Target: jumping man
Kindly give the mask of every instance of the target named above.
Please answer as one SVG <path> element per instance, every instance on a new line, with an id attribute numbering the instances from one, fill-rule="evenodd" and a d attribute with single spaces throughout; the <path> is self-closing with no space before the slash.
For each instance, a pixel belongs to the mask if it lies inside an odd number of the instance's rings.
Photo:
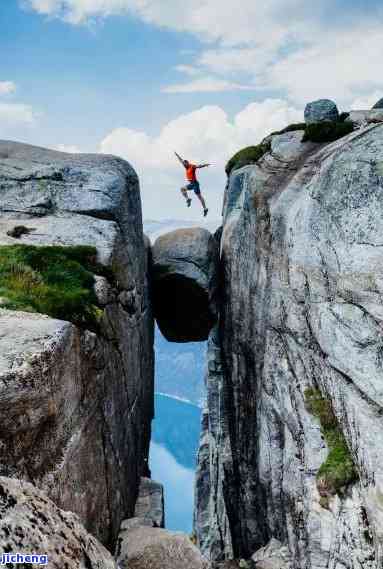
<path id="1" fill-rule="evenodd" d="M 208 167 L 209 163 L 197 165 L 192 164 L 187 160 L 182 159 L 175 151 L 175 153 L 178 159 L 185 168 L 186 172 L 186 177 L 189 183 L 185 186 L 181 188 L 181 192 L 185 199 L 187 203 L 187 207 L 190 207 L 192 199 L 188 197 L 187 191 L 193 190 L 197 197 L 200 201 L 202 205 L 203 209 L 203 215 L 206 216 L 208 212 L 205 201 L 201 193 L 200 186 L 198 181 L 196 177 L 196 170 L 201 168 Z"/>

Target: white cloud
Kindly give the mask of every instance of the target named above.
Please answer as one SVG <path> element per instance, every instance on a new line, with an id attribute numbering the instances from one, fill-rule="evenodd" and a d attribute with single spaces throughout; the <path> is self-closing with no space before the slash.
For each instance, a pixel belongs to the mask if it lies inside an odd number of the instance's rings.
<path id="1" fill-rule="evenodd" d="M 200 69 L 190 65 L 181 64 L 174 67 L 178 72 L 183 73 L 189 76 L 197 76 L 201 74 Z"/>
<path id="2" fill-rule="evenodd" d="M 380 70 L 383 38 L 380 25 L 372 24 L 325 36 L 325 41 L 310 45 L 277 61 L 271 66 L 265 69 L 262 80 L 264 88 L 270 86 L 284 90 L 291 100 L 302 102 L 323 97 L 336 99 L 342 105 L 348 105 L 358 96 L 365 95 L 383 88 L 383 80 Z"/>
<path id="3" fill-rule="evenodd" d="M 280 0 L 242 0 L 240 9 L 235 10 L 231 3 L 218 0 L 193 0 L 183 3 L 181 10 L 179 0 L 29 0 L 29 4 L 33 9 L 41 14 L 58 16 L 74 24 L 82 23 L 90 19 L 107 17 L 113 15 L 128 13 L 136 15 L 148 23 L 170 28 L 180 31 L 193 32 L 203 39 L 212 41 L 221 40 L 230 44 L 244 43 L 249 41 L 253 41 L 254 33 L 261 32 L 265 39 L 273 40 L 265 29 L 273 18 L 273 14 L 279 5 L 279 11 L 289 13 L 288 9 L 298 4 L 304 6 L 304 0 L 284 0 L 283 10 L 280 9 Z M 278 25 L 274 25 L 272 34 L 274 39 L 281 35 L 285 36 L 289 34 L 282 21 Z"/>
<path id="4" fill-rule="evenodd" d="M 188 85 L 169 86 L 165 92 L 186 92 L 201 91 L 205 77 L 217 74 L 224 90 L 240 85 L 255 84 L 257 89 L 281 93 L 293 100 L 301 102 L 323 96 L 335 98 L 342 105 L 349 105 L 355 98 L 383 88 L 383 79 L 380 72 L 382 44 L 382 8 L 370 2 L 367 7 L 358 2 L 350 4 L 345 12 L 344 0 L 324 0 L 316 5 L 302 0 L 241 0 L 239 7 L 221 0 L 189 0 L 180 7 L 179 0 L 28 0 L 31 7 L 42 14 L 57 16 L 75 24 L 119 14 L 130 14 L 156 26 L 194 34 L 205 44 L 193 63 L 188 60 L 188 65 L 178 66 L 178 70 L 197 78 Z M 218 85 L 218 78 L 210 78 L 210 84 Z"/>
<path id="5" fill-rule="evenodd" d="M 0 127 L 2 130 L 2 136 L 10 128 L 21 126 L 32 126 L 36 123 L 37 116 L 36 114 L 30 105 L 21 103 L 13 102 L 11 103 L 0 100 Z M 12 81 L 0 81 L 0 96 L 5 96 L 14 93 L 16 90 L 16 84 Z"/>
<path id="6" fill-rule="evenodd" d="M 181 83 L 168 86 L 163 88 L 161 92 L 170 93 L 184 93 L 207 92 L 219 92 L 245 90 L 255 90 L 255 87 L 214 77 L 202 77 L 186 83 Z"/>
<path id="7" fill-rule="evenodd" d="M 157 136 L 152 137 L 147 134 L 124 127 L 118 128 L 109 133 L 100 144 L 100 152 L 122 156 L 132 163 L 140 177 L 145 216 L 155 218 L 167 216 L 185 217 L 185 206 L 178 191 L 183 183 L 184 175 L 182 168 L 174 156 L 174 151 L 196 163 L 208 161 L 213 165 L 200 173 L 202 187 L 206 192 L 212 215 L 216 218 L 220 215 L 225 178 L 224 168 L 227 160 L 242 147 L 258 143 L 264 136 L 293 122 L 300 122 L 304 112 L 279 99 L 268 99 L 247 106 L 231 120 L 220 106 L 206 106 L 187 114 L 181 115 L 165 125 Z M 200 217 L 200 211 L 196 206 L 191 212 L 191 216 Z"/>
<path id="8" fill-rule="evenodd" d="M 0 99 L 0 137 L 12 136 L 15 132 L 15 128 L 21 127 L 34 126 L 36 122 L 37 116 L 32 107 L 27 104 L 15 102 L 6 102 Z M 16 90 L 16 86 L 14 82 L 10 81 L 0 81 L 0 98 L 14 93 Z"/>
<path id="9" fill-rule="evenodd" d="M 355 110 L 362 110 L 371 109 L 383 96 L 383 89 L 373 92 L 372 94 L 359 97 L 354 100 L 350 105 L 350 109 Z"/>
<path id="10" fill-rule="evenodd" d="M 14 82 L 10 81 L 0 81 L 0 96 L 10 94 L 16 91 L 16 86 Z"/>
<path id="11" fill-rule="evenodd" d="M 21 125 L 32 126 L 35 124 L 37 117 L 31 106 L 25 104 L 19 103 L 8 103 L 0 102 L 0 126 L 5 127 Z"/>

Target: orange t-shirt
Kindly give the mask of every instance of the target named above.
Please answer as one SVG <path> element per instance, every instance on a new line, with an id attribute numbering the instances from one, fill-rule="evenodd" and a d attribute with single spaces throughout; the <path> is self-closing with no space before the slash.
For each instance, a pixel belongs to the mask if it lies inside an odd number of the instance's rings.
<path id="1" fill-rule="evenodd" d="M 197 180 L 196 175 L 196 169 L 197 169 L 196 165 L 190 164 L 189 165 L 186 169 L 186 176 L 188 181 L 193 182 Z"/>

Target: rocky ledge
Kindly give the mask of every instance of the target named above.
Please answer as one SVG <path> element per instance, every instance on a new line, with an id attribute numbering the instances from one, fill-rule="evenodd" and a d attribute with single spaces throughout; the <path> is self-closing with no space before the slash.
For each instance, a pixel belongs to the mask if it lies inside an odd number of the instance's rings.
<path id="1" fill-rule="evenodd" d="M 128 162 L 111 156 L 66 154 L 10 142 L 0 142 L 0 253 L 3 270 L 0 318 L 0 471 L 2 475 L 25 480 L 44 490 L 58 507 L 75 512 L 87 529 L 105 544 L 112 545 L 117 537 L 121 520 L 133 514 L 141 476 L 145 471 L 150 439 L 150 426 L 153 413 L 153 322 L 148 295 L 147 252 L 143 237 L 138 179 Z M 93 259 L 85 259 L 86 266 L 80 265 L 84 251 L 92 252 Z M 76 276 L 81 284 L 76 288 L 73 283 Z"/>
<path id="2" fill-rule="evenodd" d="M 79 519 L 75 514 L 61 510 L 43 493 L 28 483 L 0 476 L 0 540 L 1 554 L 5 553 L 14 554 L 18 552 L 26 556 L 39 555 L 46 555 L 48 566 L 57 569 L 77 569 L 81 568 L 94 569 L 118 569 L 117 565 L 111 554 L 91 535 L 82 526 Z M 19 565 L 8 563 L 6 567 L 38 567 L 33 563 L 27 563 Z"/>

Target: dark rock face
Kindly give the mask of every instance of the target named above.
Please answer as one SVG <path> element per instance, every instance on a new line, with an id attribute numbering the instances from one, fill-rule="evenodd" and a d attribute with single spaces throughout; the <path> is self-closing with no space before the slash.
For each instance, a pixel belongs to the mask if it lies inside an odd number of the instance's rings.
<path id="1" fill-rule="evenodd" d="M 149 478 L 142 477 L 140 485 L 139 492 L 135 508 L 135 518 L 147 518 L 151 520 L 154 527 L 165 528 L 164 499 L 164 490 L 163 485 Z"/>
<path id="2" fill-rule="evenodd" d="M 148 252 L 142 233 L 141 208 L 137 176 L 128 163 L 115 157 L 96 155 L 70 155 L 15 143 L 0 142 L 0 244 L 63 245 L 96 245 L 99 263 L 109 268 L 114 275 L 110 282 L 103 277 L 97 278 L 95 287 L 101 313 L 99 333 L 79 329 L 71 323 L 51 319 L 44 315 L 0 310 L 0 444 L 2 451 L 0 459 L 0 474 L 29 481 L 44 491 L 59 507 L 76 512 L 85 526 L 106 545 L 115 540 L 122 519 L 133 515 L 140 481 L 148 456 L 151 420 L 153 415 L 153 320 L 149 300 L 147 273 Z M 15 226 L 25 226 L 32 230 L 13 237 L 7 232 Z"/>
<path id="3" fill-rule="evenodd" d="M 272 137 L 272 150 L 255 165 L 242 168 L 231 175 L 225 197 L 223 231 L 221 241 L 221 267 L 223 299 L 218 325 L 210 335 L 207 408 L 204 415 L 197 481 L 196 529 L 201 550 L 215 560 L 220 556 L 246 559 L 273 539 L 280 541 L 284 562 L 300 569 L 320 569 L 324 567 L 381 568 L 383 561 L 383 463 L 381 450 L 383 427 L 381 346 L 383 239 L 383 125 L 364 125 L 351 135 L 320 148 L 301 143 L 301 133 L 289 133 Z M 307 389 L 317 389 L 331 405 L 360 479 L 323 502 L 316 476 L 329 453 L 318 419 L 309 412 L 306 399 Z"/>
<path id="4" fill-rule="evenodd" d="M 81 567 L 89 569 L 117 569 L 117 565 L 109 552 L 92 536 L 86 531 L 75 514 L 61 510 L 43 493 L 28 483 L 13 479 L 0 477 L 0 544 L 1 552 L 20 553 L 27 555 L 38 554 L 48 556 L 48 566 L 57 569 L 77 569 Z M 38 567 L 35 563 L 29 563 L 18 565 L 9 562 L 6 567 Z"/>
<path id="5" fill-rule="evenodd" d="M 383 98 L 380 99 L 373 105 L 372 109 L 383 109 Z"/>
<path id="6" fill-rule="evenodd" d="M 156 241 L 152 250 L 153 298 L 154 314 L 160 329 L 167 340 L 178 342 L 199 341 L 206 340 L 210 331 L 216 320 L 215 296 L 217 283 L 218 246 L 216 240 L 207 230 L 199 228 L 179 229 L 161 236 Z"/>
<path id="7" fill-rule="evenodd" d="M 304 113 L 304 117 L 306 124 L 307 124 L 325 121 L 336 121 L 339 117 L 339 113 L 336 105 L 333 101 L 326 99 L 319 99 L 321 100 L 314 101 L 307 104 Z"/>

